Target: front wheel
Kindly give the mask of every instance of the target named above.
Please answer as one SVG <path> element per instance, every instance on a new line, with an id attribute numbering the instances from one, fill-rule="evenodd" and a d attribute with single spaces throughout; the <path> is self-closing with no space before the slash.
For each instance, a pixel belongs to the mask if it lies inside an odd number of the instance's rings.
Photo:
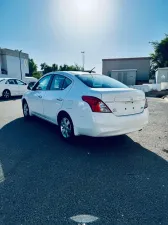
<path id="1" fill-rule="evenodd" d="M 74 136 L 74 132 L 73 125 L 71 118 L 67 115 L 63 115 L 60 120 L 59 125 L 61 136 L 66 140 L 72 140 Z"/>
<path id="2" fill-rule="evenodd" d="M 30 118 L 29 109 L 28 105 L 26 101 L 24 101 L 23 104 L 23 114 L 25 119 L 29 119 Z"/>
<path id="3" fill-rule="evenodd" d="M 9 99 L 11 96 L 11 94 L 9 90 L 4 90 L 3 93 L 3 98 L 5 99 Z"/>

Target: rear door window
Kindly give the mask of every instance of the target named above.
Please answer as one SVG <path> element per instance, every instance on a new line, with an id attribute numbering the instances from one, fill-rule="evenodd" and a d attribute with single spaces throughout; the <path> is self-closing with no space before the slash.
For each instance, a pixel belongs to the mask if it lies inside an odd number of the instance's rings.
<path id="1" fill-rule="evenodd" d="M 64 83 L 65 77 L 61 75 L 55 75 L 52 81 L 51 85 L 50 90 L 62 90 L 63 89 L 63 85 Z"/>
<path id="2" fill-rule="evenodd" d="M 72 82 L 70 79 L 66 78 L 65 78 L 62 89 L 64 89 L 68 87 Z"/>

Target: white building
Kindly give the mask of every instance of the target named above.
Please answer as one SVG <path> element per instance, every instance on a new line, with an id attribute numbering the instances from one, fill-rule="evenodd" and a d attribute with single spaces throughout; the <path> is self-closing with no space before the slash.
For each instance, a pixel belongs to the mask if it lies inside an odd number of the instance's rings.
<path id="1" fill-rule="evenodd" d="M 25 78 L 29 73 L 29 66 L 28 61 L 29 57 L 28 54 L 22 52 L 17 50 L 3 49 L 0 48 L 0 77 L 4 77 L 17 78 L 23 80 L 25 80 Z"/>

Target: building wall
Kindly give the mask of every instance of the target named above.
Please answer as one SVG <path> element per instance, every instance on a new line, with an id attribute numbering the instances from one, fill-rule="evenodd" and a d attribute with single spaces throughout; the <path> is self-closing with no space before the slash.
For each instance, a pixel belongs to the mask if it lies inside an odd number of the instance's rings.
<path id="1" fill-rule="evenodd" d="M 7 60 L 7 65 L 8 75 L 9 77 L 13 77 L 21 79 L 20 64 L 20 59 L 18 57 L 12 56 L 6 56 Z M 29 73 L 28 62 L 28 60 L 26 59 L 21 58 L 21 63 L 22 75 L 22 79 L 24 79 L 26 73 Z"/>
<path id="2" fill-rule="evenodd" d="M 19 59 L 18 57 L 10 56 L 6 56 L 7 62 L 7 66 L 8 76 L 11 77 L 15 77 L 20 79 L 21 78 L 20 75 L 20 64 Z"/>
<path id="3" fill-rule="evenodd" d="M 147 81 L 149 80 L 150 62 L 150 58 L 148 57 L 143 57 L 141 58 L 127 58 L 109 59 L 103 59 L 102 62 L 102 73 L 106 75 L 108 75 L 109 71 L 113 70 L 130 69 L 136 69 L 137 71 L 137 75 L 136 80 L 139 81 Z"/>
<path id="4" fill-rule="evenodd" d="M 20 59 L 21 58 L 21 62 L 22 78 L 24 80 L 26 72 L 27 73 L 29 73 L 28 58 L 28 54 L 24 53 L 19 53 L 19 51 L 15 51 L 8 49 L 1 49 L 1 53 L 0 73 L 0 77 L 11 77 L 21 79 L 20 63 Z M 7 72 L 7 74 L 1 74 L 1 69 L 5 69 Z M 19 59 L 19 55 L 20 57 Z"/>
<path id="5" fill-rule="evenodd" d="M 136 83 L 136 75 L 137 71 L 133 69 L 129 69 L 131 70 L 112 70 L 111 72 L 111 76 L 109 72 L 109 76 L 127 85 L 135 85 Z"/>

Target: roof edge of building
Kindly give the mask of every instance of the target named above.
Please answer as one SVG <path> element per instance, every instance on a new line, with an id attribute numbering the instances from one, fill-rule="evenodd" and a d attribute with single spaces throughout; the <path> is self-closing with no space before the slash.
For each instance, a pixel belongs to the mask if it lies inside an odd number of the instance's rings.
<path id="1" fill-rule="evenodd" d="M 27 59 L 29 58 L 29 55 L 28 54 L 23 52 L 19 52 L 18 50 L 14 50 L 5 48 L 0 48 L 0 54 L 5 55 L 13 56 L 17 57 L 21 56 L 19 57 Z"/>
<path id="2" fill-rule="evenodd" d="M 129 58 L 110 58 L 102 59 L 102 61 L 111 61 L 124 60 L 138 60 L 151 59 L 151 57 L 131 57 Z"/>

